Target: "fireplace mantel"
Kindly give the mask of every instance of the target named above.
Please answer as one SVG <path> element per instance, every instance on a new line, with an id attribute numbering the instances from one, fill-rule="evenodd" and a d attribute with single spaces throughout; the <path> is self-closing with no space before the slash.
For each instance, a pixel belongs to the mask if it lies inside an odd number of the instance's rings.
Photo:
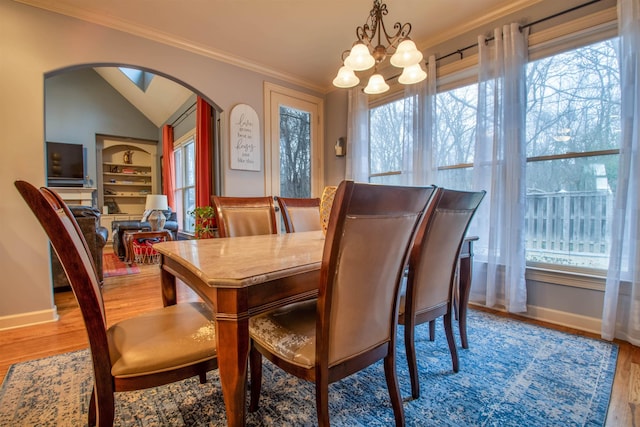
<path id="1" fill-rule="evenodd" d="M 93 194 L 96 188 L 88 187 L 49 187 L 54 191 L 59 194 L 62 199 L 69 205 L 74 205 L 93 206 Z"/>

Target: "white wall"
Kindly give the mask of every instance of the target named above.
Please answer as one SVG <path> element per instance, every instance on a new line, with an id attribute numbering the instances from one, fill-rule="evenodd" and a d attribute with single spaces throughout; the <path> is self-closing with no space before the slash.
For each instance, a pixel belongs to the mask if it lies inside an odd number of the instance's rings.
<path id="1" fill-rule="evenodd" d="M 224 177 L 223 192 L 230 195 L 262 194 L 264 187 L 263 173 L 229 170 L 226 149 L 228 138 L 227 112 L 239 102 L 252 105 L 263 122 L 263 83 L 266 79 L 292 88 L 289 84 L 201 56 L 112 30 L 9 1 L 1 0 L 0 5 L 0 124 L 4 132 L 0 145 L 0 274 L 0 328 L 52 320 L 56 317 L 50 280 L 48 246 L 46 236 L 13 185 L 16 179 L 26 180 L 38 186 L 45 185 L 44 130 L 44 76 L 65 68 L 99 64 L 119 64 L 145 67 L 184 82 L 213 101 L 224 110 L 223 117 Z M 317 96 L 322 95 L 300 88 L 296 88 Z"/>

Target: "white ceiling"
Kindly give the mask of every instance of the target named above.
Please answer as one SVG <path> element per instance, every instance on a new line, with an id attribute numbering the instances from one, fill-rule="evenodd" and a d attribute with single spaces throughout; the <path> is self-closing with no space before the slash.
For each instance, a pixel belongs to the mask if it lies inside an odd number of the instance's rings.
<path id="1" fill-rule="evenodd" d="M 324 92 L 331 88 L 331 82 L 341 63 L 341 53 L 350 48 L 356 37 L 356 27 L 364 25 L 373 4 L 371 0 L 107 0 L 14 0 L 20 2 L 180 47 L 203 55 L 282 77 L 295 83 Z M 388 15 L 384 20 L 390 33 L 395 22 L 412 24 L 411 37 L 421 49 L 528 6 L 539 3 L 543 0 L 386 0 Z"/>
<path id="2" fill-rule="evenodd" d="M 365 24 L 373 4 L 372 0 L 128 0 L 14 0 L 19 2 L 115 29 L 160 42 L 289 81 L 323 93 L 332 89 L 331 83 L 341 63 L 341 55 L 356 39 L 356 28 Z M 393 31 L 393 23 L 412 23 L 411 37 L 421 50 L 509 14 L 538 3 L 544 0 L 386 0 L 388 15 L 383 19 L 389 32 Z M 114 69 L 104 69 L 98 72 L 156 125 L 163 123 L 192 93 L 170 81 L 156 75 L 149 90 L 143 93 Z"/>

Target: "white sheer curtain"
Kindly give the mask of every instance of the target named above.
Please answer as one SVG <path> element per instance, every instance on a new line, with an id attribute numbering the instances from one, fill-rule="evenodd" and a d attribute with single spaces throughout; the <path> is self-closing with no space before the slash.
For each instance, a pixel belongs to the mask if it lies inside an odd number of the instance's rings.
<path id="1" fill-rule="evenodd" d="M 405 128 L 409 137 L 405 141 L 403 157 L 404 162 L 403 169 L 404 183 L 408 185 L 428 185 L 435 184 L 437 179 L 437 158 L 436 136 L 434 122 L 436 114 L 436 59 L 434 55 L 428 58 L 427 71 L 427 79 L 418 84 L 405 86 L 405 111 L 413 114 L 405 114 Z"/>
<path id="2" fill-rule="evenodd" d="M 635 345 L 640 345 L 640 252 L 638 246 L 640 239 L 640 207 L 638 201 L 640 192 L 640 0 L 618 0 L 618 17 L 620 40 L 619 58 L 622 100 L 620 153 L 617 190 L 615 197 L 611 241 L 611 252 L 605 292 L 602 325 L 602 337 L 611 340 L 615 338 L 623 339 Z"/>
<path id="3" fill-rule="evenodd" d="M 368 154 L 369 140 L 369 117 L 368 96 L 363 92 L 361 87 L 357 86 L 349 90 L 348 99 L 348 119 L 346 161 L 345 179 L 352 180 L 359 182 L 369 182 L 369 158 Z"/>
<path id="4" fill-rule="evenodd" d="M 521 33 L 517 23 L 495 29 L 493 42 L 488 43 L 484 36 L 479 36 L 479 68 L 477 131 L 473 177 L 474 189 L 488 191 L 477 213 L 471 233 L 481 237 L 476 244 L 476 265 L 471 294 L 472 299 L 483 301 L 488 307 L 502 302 L 509 312 L 526 312 L 525 257 L 524 216 L 525 212 L 525 168 L 526 162 L 525 125 L 525 70 L 527 59 L 526 35 Z"/>

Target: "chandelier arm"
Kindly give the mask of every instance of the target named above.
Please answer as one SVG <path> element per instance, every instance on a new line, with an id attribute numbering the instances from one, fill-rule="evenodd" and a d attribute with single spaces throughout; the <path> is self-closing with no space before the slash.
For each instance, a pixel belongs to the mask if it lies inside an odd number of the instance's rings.
<path id="1" fill-rule="evenodd" d="M 356 41 L 351 49 L 342 53 L 342 60 L 345 65 L 339 71 L 338 75 L 334 81 L 334 85 L 341 87 L 351 87 L 358 84 L 357 78 L 352 71 L 360 71 L 369 69 L 372 65 L 367 65 L 372 57 L 374 61 L 374 70 L 365 89 L 365 93 L 374 94 L 385 92 L 389 88 L 384 79 L 377 71 L 377 67 L 386 59 L 388 54 L 395 54 L 401 42 L 407 39 L 412 29 L 411 24 L 396 22 L 393 26 L 393 31 L 391 35 L 387 32 L 383 19 L 388 13 L 387 5 L 381 0 L 373 0 L 373 6 L 364 24 L 356 28 Z M 401 65 L 402 61 L 392 59 L 392 65 L 405 69 L 400 76 L 393 76 L 390 80 L 397 78 L 402 84 L 413 84 L 425 78 L 426 74 L 419 67 L 415 69 L 414 65 L 409 66 Z M 349 75 L 345 70 L 351 71 Z M 355 46 L 360 44 L 364 46 Z"/>

